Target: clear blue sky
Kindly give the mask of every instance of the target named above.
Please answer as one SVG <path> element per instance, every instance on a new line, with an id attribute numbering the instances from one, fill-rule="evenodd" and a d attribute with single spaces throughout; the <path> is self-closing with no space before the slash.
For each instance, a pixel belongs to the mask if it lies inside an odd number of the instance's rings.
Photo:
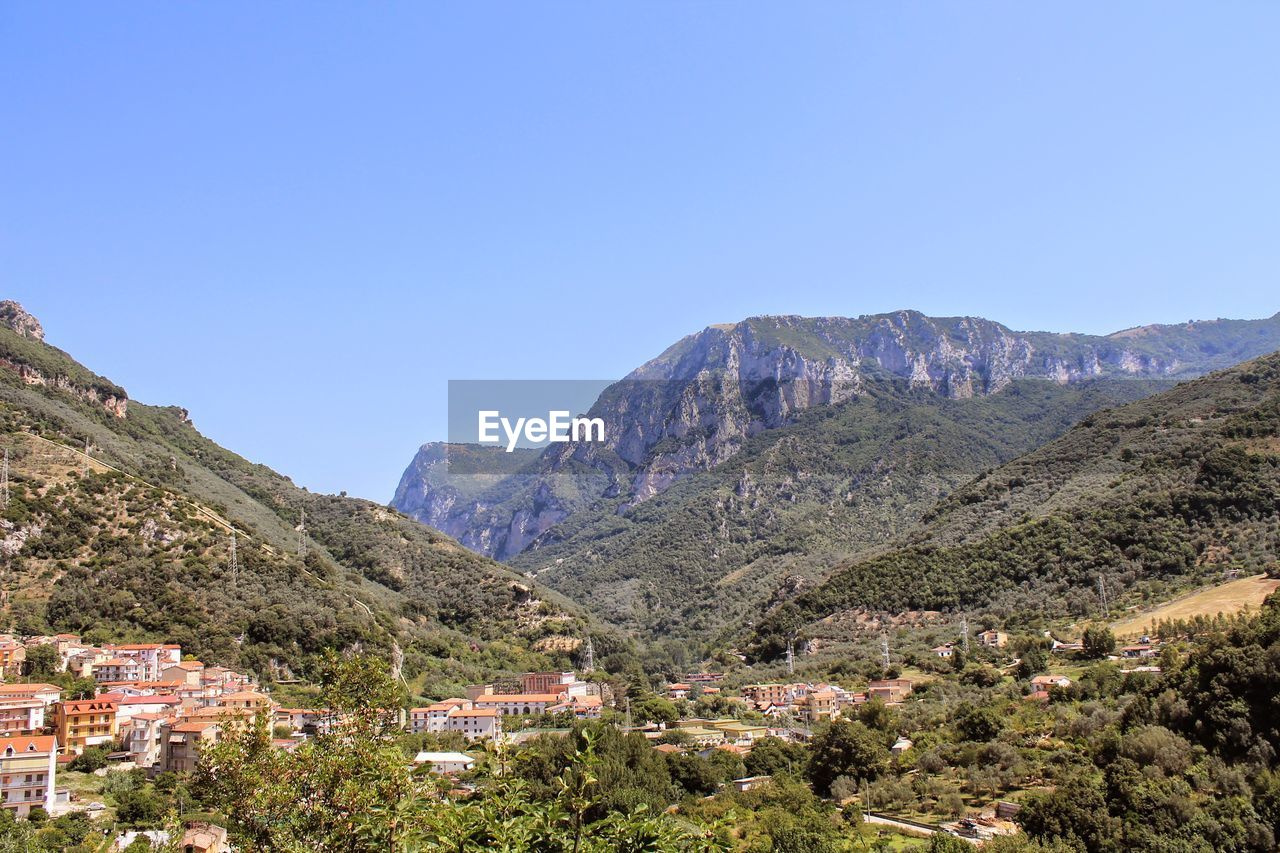
<path id="1" fill-rule="evenodd" d="M 6 3 L 0 11 L 4 130 L 0 135 L 0 291 L 41 317 L 50 339 L 146 402 L 184 404 L 206 435 L 313 488 L 387 499 L 419 442 L 444 436 L 447 378 L 617 377 L 699 327 L 761 313 L 858 314 L 903 308 L 991 317 L 1016 328 L 1105 332 L 1150 321 L 1267 316 L 1280 310 L 1280 100 L 1280 3 L 749 3 L 735 2 L 581 3 Z"/>

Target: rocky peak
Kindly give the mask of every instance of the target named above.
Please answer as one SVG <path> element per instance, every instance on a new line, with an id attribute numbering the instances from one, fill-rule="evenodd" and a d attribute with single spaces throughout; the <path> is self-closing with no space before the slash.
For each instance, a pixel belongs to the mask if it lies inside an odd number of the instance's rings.
<path id="1" fill-rule="evenodd" d="M 1237 363 L 1280 347 L 1280 319 L 1208 321 L 1107 337 L 1088 335 L 1014 331 L 1000 323 L 977 317 L 932 317 L 910 309 L 883 314 L 848 317 L 756 316 L 731 324 L 715 324 L 684 338 L 604 391 L 588 413 L 605 421 L 605 443 L 552 445 L 522 477 L 460 495 L 452 472 L 440 483 L 433 453 L 424 451 L 406 473 L 395 498 L 396 507 L 461 539 L 464 544 L 503 560 L 517 553 L 571 513 L 597 499 L 624 498 L 628 506 L 648 499 L 695 472 L 709 470 L 733 457 L 754 434 L 787 425 L 804 409 L 843 403 L 875 383 L 957 399 L 996 394 L 1020 379 L 1040 379 L 1063 385 L 1100 379 L 1181 379 Z"/>
<path id="2" fill-rule="evenodd" d="M 0 301 L 0 322 L 21 336 L 40 341 L 44 341 L 44 331 L 39 321 L 22 307 L 18 302 L 10 300 Z"/>

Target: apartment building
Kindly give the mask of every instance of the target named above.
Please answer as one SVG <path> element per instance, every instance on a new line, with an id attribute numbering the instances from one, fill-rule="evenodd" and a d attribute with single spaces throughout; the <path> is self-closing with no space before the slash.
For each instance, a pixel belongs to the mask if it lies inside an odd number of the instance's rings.
<path id="1" fill-rule="evenodd" d="M 125 747 L 131 761 L 138 767 L 152 767 L 160 761 L 161 749 L 161 732 L 165 723 L 176 722 L 175 718 L 159 713 L 137 713 L 128 720 L 127 728 L 122 726 L 121 732 Z"/>
<path id="2" fill-rule="evenodd" d="M 117 735 L 117 704 L 113 701 L 94 699 L 60 702 L 54 706 L 53 723 L 58 742 L 65 753 L 79 755 L 86 747 L 110 745 Z"/>
<path id="3" fill-rule="evenodd" d="M 13 737 L 23 735 L 31 735 L 43 729 L 45 725 L 45 703 L 39 699 L 32 698 L 28 699 L 0 699 L 0 737 Z"/>
<path id="4" fill-rule="evenodd" d="M 884 679 L 869 681 L 867 693 L 869 698 L 879 698 L 887 704 L 894 704 L 902 701 L 913 692 L 913 683 L 907 679 Z"/>
<path id="5" fill-rule="evenodd" d="M 199 763 L 200 749 L 217 742 L 221 732 L 221 724 L 215 720 L 182 720 L 163 723 L 160 730 L 160 752 L 159 765 L 161 772 L 193 772 Z"/>
<path id="6" fill-rule="evenodd" d="M 0 639 L 0 672 L 9 677 L 18 677 L 21 673 L 22 665 L 26 656 L 26 650 L 24 645 L 10 638 Z"/>
<path id="7" fill-rule="evenodd" d="M 161 672 L 168 667 L 181 663 L 181 645 L 145 643 L 147 644 L 104 645 L 103 650 L 117 658 L 134 660 L 140 668 L 140 674 L 134 678 L 116 679 L 125 680 L 155 681 L 161 679 Z"/>
<path id="8" fill-rule="evenodd" d="M 143 680 L 144 665 L 138 661 L 131 658 L 117 657 L 112 657 L 105 660 L 92 663 L 89 668 L 91 677 L 99 684 L 134 682 Z"/>
<path id="9" fill-rule="evenodd" d="M 501 715 L 497 710 L 489 708 L 471 708 L 459 707 L 449 712 L 445 727 L 445 731 L 457 731 L 469 740 L 485 739 L 496 740 L 501 734 Z"/>
<path id="10" fill-rule="evenodd" d="M 56 769 L 57 739 L 53 736 L 20 736 L 0 739 L 0 807 L 12 810 L 19 817 L 26 817 L 33 808 L 38 806 L 48 810 L 53 806 Z"/>
<path id="11" fill-rule="evenodd" d="M 47 683 L 14 683 L 12 684 L 0 684 L 0 701 L 24 699 L 39 699 L 47 708 L 60 700 L 61 694 L 61 688 Z"/>

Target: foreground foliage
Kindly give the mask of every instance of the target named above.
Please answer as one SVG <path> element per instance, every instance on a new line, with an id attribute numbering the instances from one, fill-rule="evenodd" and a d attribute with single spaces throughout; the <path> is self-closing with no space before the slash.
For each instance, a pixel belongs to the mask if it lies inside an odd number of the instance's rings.
<path id="1" fill-rule="evenodd" d="M 548 796 L 533 796 L 530 783 L 514 774 L 504 772 L 473 792 L 451 790 L 451 783 L 411 770 L 395 741 L 396 717 L 378 708 L 392 707 L 398 692 L 381 663 L 369 658 L 332 665 L 325 698 L 338 719 L 335 728 L 290 752 L 275 747 L 265 718 L 234 731 L 203 754 L 195 789 L 210 806 L 223 812 L 237 841 L 249 849 L 282 851 L 325 850 L 366 851 L 433 849 L 465 851 L 706 851 L 727 849 L 715 832 L 690 828 L 639 805 L 628 812 L 600 810 L 602 762 L 596 751 L 597 732 L 587 733 L 583 746 L 575 746 L 567 764 L 554 778 Z"/>

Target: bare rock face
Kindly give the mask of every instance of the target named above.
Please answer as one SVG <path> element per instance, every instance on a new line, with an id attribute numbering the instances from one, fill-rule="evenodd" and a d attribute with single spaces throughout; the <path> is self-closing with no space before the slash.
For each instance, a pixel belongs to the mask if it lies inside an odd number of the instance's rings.
<path id="1" fill-rule="evenodd" d="M 47 372 L 20 353 L 7 353 L 0 356 L 0 367 L 13 371 L 27 385 L 54 388 L 67 393 L 93 405 L 100 407 L 113 416 L 124 419 L 127 415 L 128 400 L 123 390 L 104 380 L 100 383 L 86 383 L 59 372 Z M 45 345 L 49 351 L 67 359 L 72 364 L 66 354 L 44 343 L 44 331 L 39 321 L 16 301 L 5 300 L 0 302 L 0 323 L 20 336 Z"/>
<path id="2" fill-rule="evenodd" d="M 1227 366 L 1280 348 L 1280 316 L 1254 321 L 1213 321 L 1169 327 L 1155 326 L 1104 336 L 1012 331 L 999 323 L 974 317 L 932 318 L 912 310 L 853 318 L 769 316 L 709 327 L 681 340 L 604 391 L 588 413 L 605 421 L 605 442 L 550 445 L 518 481 L 504 479 L 498 489 L 458 488 L 439 478 L 438 450 L 425 446 L 405 473 L 393 503 L 398 509 L 459 538 L 465 546 L 503 560 L 533 545 L 557 524 L 601 498 L 622 498 L 628 507 L 657 495 L 690 474 L 710 469 L 734 456 L 754 434 L 785 425 L 806 408 L 838 404 L 860 395 L 868 382 L 891 381 L 909 390 L 960 399 L 997 393 L 1018 379 L 1038 379 L 1067 384 L 1103 378 L 1163 379 L 1188 377 Z"/>
<path id="3" fill-rule="evenodd" d="M 6 326 L 24 337 L 40 341 L 44 341 L 44 331 L 38 320 L 15 301 L 9 300 L 0 301 L 0 322 Z"/>

